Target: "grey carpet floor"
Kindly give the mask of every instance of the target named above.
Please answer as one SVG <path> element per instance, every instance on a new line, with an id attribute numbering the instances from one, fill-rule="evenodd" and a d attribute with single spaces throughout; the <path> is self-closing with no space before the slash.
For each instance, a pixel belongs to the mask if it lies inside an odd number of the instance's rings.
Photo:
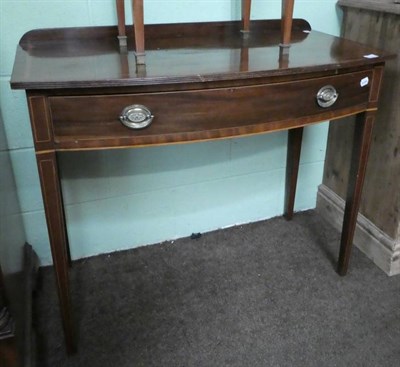
<path id="1" fill-rule="evenodd" d="M 79 352 L 70 358 L 65 356 L 52 268 L 41 269 L 41 286 L 36 298 L 36 307 L 39 350 L 38 366 L 166 367 L 191 366 L 319 366 L 400 366 L 400 277 L 388 277 L 355 248 L 347 277 L 339 277 L 334 270 L 338 250 L 339 234 L 312 211 L 296 214 L 292 222 L 279 218 L 205 234 L 196 240 L 188 238 L 108 255 L 104 255 L 75 262 L 71 274 L 75 321 L 78 329 Z"/>

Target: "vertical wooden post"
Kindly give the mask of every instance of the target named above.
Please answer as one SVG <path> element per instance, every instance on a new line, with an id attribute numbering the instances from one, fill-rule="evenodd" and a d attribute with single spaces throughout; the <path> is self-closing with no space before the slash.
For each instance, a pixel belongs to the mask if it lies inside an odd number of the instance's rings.
<path id="1" fill-rule="evenodd" d="M 241 10 L 242 16 L 242 30 L 243 36 L 247 36 L 250 31 L 249 26 L 250 28 L 250 22 L 251 4 L 251 0 L 242 0 Z"/>
<path id="2" fill-rule="evenodd" d="M 376 111 L 368 111 L 357 115 L 355 125 L 349 180 L 347 190 L 346 201 L 343 224 L 339 257 L 338 266 L 338 273 L 343 276 L 347 273 L 350 258 L 354 235 L 361 198 L 363 185 L 371 142 L 373 126 L 375 118 Z"/>
<path id="3" fill-rule="evenodd" d="M 303 132 L 303 126 L 298 128 L 288 130 L 287 160 L 286 169 L 285 192 L 284 215 L 287 220 L 291 220 L 293 216 L 296 190 L 299 167 L 302 140 Z"/>
<path id="4" fill-rule="evenodd" d="M 125 9 L 124 0 L 116 0 L 117 15 L 118 21 L 118 35 L 119 45 L 122 51 L 126 51 L 127 49 L 127 40 L 125 22 Z"/>
<path id="5" fill-rule="evenodd" d="M 136 52 L 135 51 L 136 61 L 137 64 L 145 64 L 145 52 L 144 29 L 144 11 L 143 0 L 132 0 L 132 6 L 134 25 L 134 32 Z"/>
<path id="6" fill-rule="evenodd" d="M 294 0 L 282 0 L 282 6 L 281 35 L 281 47 L 289 47 L 291 42 L 291 35 L 293 18 L 294 4 Z"/>

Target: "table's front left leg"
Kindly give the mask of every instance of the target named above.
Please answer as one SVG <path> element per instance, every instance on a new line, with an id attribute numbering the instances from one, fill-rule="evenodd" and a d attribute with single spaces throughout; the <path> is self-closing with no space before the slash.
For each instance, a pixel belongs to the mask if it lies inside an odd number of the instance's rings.
<path id="1" fill-rule="evenodd" d="M 47 97 L 39 93 L 27 91 L 27 96 L 33 135 L 40 182 L 52 255 L 53 262 L 56 278 L 58 295 L 60 306 L 62 322 L 65 335 L 67 352 L 71 353 L 75 351 L 74 330 L 72 321 L 69 282 L 69 275 L 70 255 L 65 224 L 63 205 L 56 153 L 54 147 L 54 139 L 51 115 L 49 109 Z"/>
<path id="2" fill-rule="evenodd" d="M 63 206 L 56 154 L 53 150 L 44 152 L 37 152 L 36 155 L 44 205 L 52 255 L 56 278 L 59 301 L 60 305 L 62 322 L 64 331 L 67 351 L 69 354 L 74 352 L 76 348 L 74 337 L 74 331 L 70 298 L 69 275 L 69 255 L 65 225 Z"/>
<path id="3" fill-rule="evenodd" d="M 288 130 L 287 157 L 286 170 L 285 193 L 284 216 L 287 220 L 291 220 L 293 216 L 296 190 L 299 167 L 302 140 L 303 132 L 303 127 L 299 127 L 294 129 Z"/>

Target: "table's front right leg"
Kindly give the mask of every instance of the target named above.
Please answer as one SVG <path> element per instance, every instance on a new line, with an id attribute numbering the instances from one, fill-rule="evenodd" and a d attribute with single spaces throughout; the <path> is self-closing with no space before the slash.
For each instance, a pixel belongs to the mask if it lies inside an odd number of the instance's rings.
<path id="1" fill-rule="evenodd" d="M 347 273 L 357 221 L 358 212 L 361 200 L 362 191 L 371 143 L 372 137 L 372 133 L 376 112 L 375 110 L 358 114 L 356 118 L 351 163 L 344 215 L 338 264 L 338 273 L 343 276 Z"/>

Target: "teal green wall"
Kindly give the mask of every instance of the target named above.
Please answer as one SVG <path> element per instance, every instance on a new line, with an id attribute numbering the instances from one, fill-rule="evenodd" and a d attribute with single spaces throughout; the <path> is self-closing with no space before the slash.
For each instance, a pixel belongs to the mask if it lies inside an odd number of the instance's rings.
<path id="1" fill-rule="evenodd" d="M 63 189 L 66 203 L 66 215 L 73 259 L 186 236 L 194 232 L 202 232 L 282 215 L 284 174 L 286 154 L 286 133 L 276 133 L 267 135 L 194 144 L 79 154 L 66 152 L 60 156 Z M 27 241 L 31 243 L 45 265 L 51 262 L 48 240 L 24 92 L 10 90 L 9 83 L 16 45 L 26 31 L 37 28 L 106 25 L 117 23 L 113 0 L 63 0 L 44 1 L 0 0 L 0 103 L 11 160 L 13 167 Z M 239 0 L 187 0 L 165 1 L 145 0 L 145 21 L 150 23 L 239 19 Z M 317 185 L 321 182 L 328 125 L 324 123 L 305 129 L 296 211 L 315 207 Z M 333 0 L 315 1 L 296 0 L 295 16 L 307 19 L 315 30 L 338 35 L 340 16 Z M 253 0 L 252 19 L 279 18 L 280 1 Z"/>
<path id="2" fill-rule="evenodd" d="M 6 276 L 20 272 L 23 267 L 23 247 L 25 243 L 25 234 L 21 211 L 18 198 L 18 192 L 14 177 L 10 156 L 10 151 L 8 147 L 0 110 L 0 165 L 1 169 L 0 174 L 0 265 L 3 275 Z"/>

